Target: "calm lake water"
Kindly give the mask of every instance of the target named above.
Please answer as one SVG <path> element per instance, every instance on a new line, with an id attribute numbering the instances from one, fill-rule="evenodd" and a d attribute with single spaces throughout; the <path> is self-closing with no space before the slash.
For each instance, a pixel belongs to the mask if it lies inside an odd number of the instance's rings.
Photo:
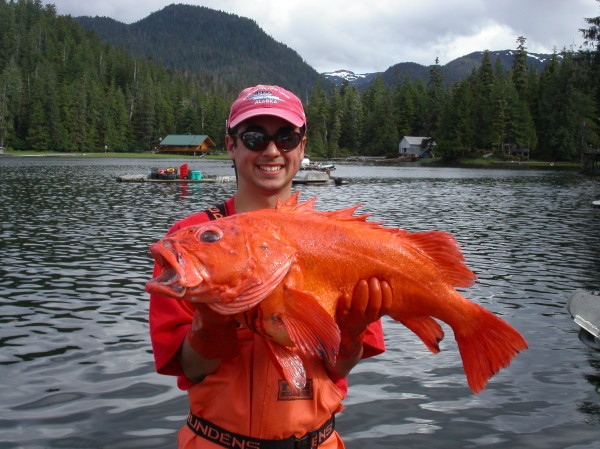
<path id="1" fill-rule="evenodd" d="M 517 356 L 509 368 L 501 371 L 478 396 L 469 391 L 451 331 L 446 325 L 441 354 L 432 355 L 410 331 L 386 318 L 384 322 L 388 352 L 360 364 L 350 377 L 350 392 L 337 426 L 349 449 L 416 448 L 600 448 L 600 355 L 581 344 L 564 303 L 575 289 L 594 291 L 600 289 L 600 209 L 592 209 L 592 201 L 600 198 L 600 181 L 571 172 L 387 167 L 338 165 L 335 174 L 351 181 L 350 185 L 335 187 L 304 187 L 300 198 L 318 197 L 317 208 L 326 211 L 363 202 L 360 212 L 373 214 L 372 220 L 413 231 L 442 230 L 457 236 L 470 267 L 478 274 L 478 283 L 463 294 L 507 320 L 525 336 L 531 348 Z M 146 282 L 151 276 L 152 263 L 147 247 L 164 234 L 173 221 L 227 198 L 234 190 L 233 184 L 133 184 L 116 182 L 117 175 L 146 173 L 154 166 L 180 166 L 182 160 L 64 158 L 60 157 L 0 157 L 0 325 L 0 448 L 174 448 L 177 431 L 188 413 L 186 395 L 175 387 L 175 379 L 155 374 L 148 335 Z M 233 174 L 229 162 L 195 159 L 189 167 L 211 174 Z"/>

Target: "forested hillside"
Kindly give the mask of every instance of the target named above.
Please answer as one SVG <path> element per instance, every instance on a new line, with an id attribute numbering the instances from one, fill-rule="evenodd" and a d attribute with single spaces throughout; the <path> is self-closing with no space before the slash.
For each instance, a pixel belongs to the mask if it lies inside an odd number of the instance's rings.
<path id="1" fill-rule="evenodd" d="M 40 0 L 0 1 L 0 145 L 16 149 L 59 151 L 115 151 L 148 151 L 166 134 L 208 134 L 221 148 L 228 108 L 244 81 L 232 75 L 248 66 L 261 67 L 261 61 L 236 65 L 236 53 L 227 46 L 205 58 L 218 67 L 222 57 L 222 68 L 217 77 L 199 73 L 190 66 L 165 68 L 154 58 L 135 58 L 124 50 L 102 42 L 93 32 L 84 30 L 74 19 L 58 16 L 52 6 L 43 6 Z M 436 155 L 450 159 L 500 151 L 504 143 L 530 148 L 532 158 L 555 160 L 577 160 L 583 147 L 598 146 L 598 118 L 600 114 L 600 61 L 598 43 L 600 18 L 590 18 L 584 35 L 591 43 L 590 51 L 556 53 L 541 71 L 527 64 L 526 38 L 519 37 L 511 66 L 507 68 L 501 60 L 484 51 L 482 63 L 469 76 L 454 83 L 446 83 L 439 64 L 431 66 L 428 80 L 397 77 L 389 84 L 381 76 L 362 92 L 348 84 L 332 90 L 326 84 L 305 84 L 303 89 L 295 89 L 291 80 L 281 79 L 282 86 L 296 91 L 305 103 L 308 119 L 309 154 L 316 156 L 333 157 L 349 154 L 370 155 L 395 155 L 402 135 L 433 136 L 437 142 Z M 260 82 L 275 82 L 275 74 L 286 71 L 282 68 L 260 76 Z M 117 22 L 106 19 L 106 26 L 116 33 L 125 32 Z M 157 36 L 168 31 L 155 28 Z"/>
<path id="2" fill-rule="evenodd" d="M 135 56 L 148 58 L 172 68 L 209 75 L 216 79 L 241 87 L 263 83 L 285 85 L 294 92 L 306 92 L 321 76 L 293 50 L 269 37 L 253 20 L 199 6 L 172 4 L 135 23 L 128 25 L 107 18 L 93 17 L 81 17 L 75 18 L 81 25 L 96 32 L 100 38 L 107 42 L 122 46 Z"/>
<path id="3" fill-rule="evenodd" d="M 0 145 L 16 149 L 25 149 L 59 151 L 104 151 L 105 147 L 110 151 L 147 151 L 168 133 L 187 133 L 208 134 L 219 146 L 223 143 L 224 123 L 228 108 L 238 88 L 210 77 L 166 69 L 145 59 L 135 59 L 124 50 L 104 43 L 92 32 L 85 30 L 70 17 L 57 16 L 53 5 L 42 6 L 41 0 L 21 0 L 8 2 L 0 0 L 0 131 Z"/>
<path id="4" fill-rule="evenodd" d="M 505 143 L 530 149 L 530 157 L 548 160 L 578 160 L 583 147 L 599 145 L 598 133 L 600 70 L 598 50 L 583 52 L 565 52 L 554 54 L 541 72 L 527 65 L 526 39 L 519 36 L 512 66 L 505 68 L 500 57 L 492 60 L 490 52 L 485 51 L 480 67 L 472 71 L 470 76 L 449 86 L 445 85 L 441 67 L 437 64 L 431 67 L 428 81 L 406 77 L 396 80 L 392 88 L 380 78 L 359 94 L 356 87 L 343 86 L 327 98 L 324 92 L 314 91 L 308 106 L 309 121 L 313 134 L 313 148 L 331 157 L 347 151 L 367 155 L 394 155 L 403 136 L 432 136 L 437 142 L 436 155 L 449 159 L 480 156 L 493 151 L 500 156 Z M 597 44 L 599 18 L 589 19 L 592 28 L 585 33 Z"/>

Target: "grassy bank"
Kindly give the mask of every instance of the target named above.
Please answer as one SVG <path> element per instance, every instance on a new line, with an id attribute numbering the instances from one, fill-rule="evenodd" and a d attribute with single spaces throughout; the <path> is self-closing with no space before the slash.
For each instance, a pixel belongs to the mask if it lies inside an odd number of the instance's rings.
<path id="1" fill-rule="evenodd" d="M 31 151 L 6 151 L 5 154 L 11 156 L 27 156 L 31 157 L 35 156 L 40 157 L 46 156 L 75 157 L 118 158 L 141 158 L 164 159 L 180 159 L 199 158 L 199 156 L 187 155 L 161 154 L 157 154 L 149 152 L 145 153 L 101 152 L 92 153 L 76 152 L 67 153 L 53 152 Z M 228 159 L 228 156 L 224 154 L 219 154 L 217 155 L 208 155 L 203 158 L 209 159 Z"/>

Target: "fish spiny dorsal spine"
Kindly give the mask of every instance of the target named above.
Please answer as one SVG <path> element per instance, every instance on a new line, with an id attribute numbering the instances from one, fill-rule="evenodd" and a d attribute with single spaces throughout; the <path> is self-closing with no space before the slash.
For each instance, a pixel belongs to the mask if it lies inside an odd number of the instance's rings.
<path id="1" fill-rule="evenodd" d="M 351 207 L 339 210 L 326 212 L 316 211 L 314 207 L 316 201 L 315 197 L 311 198 L 304 202 L 298 203 L 299 191 L 293 194 L 290 198 L 284 201 L 278 199 L 277 203 L 277 207 L 281 212 L 292 213 L 314 212 L 331 219 L 347 221 L 359 221 L 364 222 L 371 216 L 370 214 L 358 215 L 354 215 L 357 209 L 362 206 L 362 203 Z M 382 223 L 372 223 L 378 225 Z"/>

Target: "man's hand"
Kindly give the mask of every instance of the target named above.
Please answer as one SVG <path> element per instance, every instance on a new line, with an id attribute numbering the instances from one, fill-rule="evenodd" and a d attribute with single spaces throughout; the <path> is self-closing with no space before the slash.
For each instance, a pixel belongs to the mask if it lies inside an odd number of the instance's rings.
<path id="1" fill-rule="evenodd" d="M 236 323 L 231 316 L 219 314 L 203 303 L 195 304 L 196 310 L 193 318 L 192 325 L 187 335 L 187 340 L 192 349 L 201 356 L 206 359 L 226 359 L 234 356 L 238 350 L 236 335 Z"/>
<path id="2" fill-rule="evenodd" d="M 357 283 L 352 296 L 348 294 L 340 296 L 337 304 L 336 319 L 341 335 L 341 342 L 337 358 L 346 359 L 352 359 L 358 357 L 362 354 L 362 342 L 369 324 L 377 320 L 390 311 L 393 297 L 391 288 L 386 281 L 380 281 L 376 278 L 372 278 L 367 281 L 363 279 Z"/>

